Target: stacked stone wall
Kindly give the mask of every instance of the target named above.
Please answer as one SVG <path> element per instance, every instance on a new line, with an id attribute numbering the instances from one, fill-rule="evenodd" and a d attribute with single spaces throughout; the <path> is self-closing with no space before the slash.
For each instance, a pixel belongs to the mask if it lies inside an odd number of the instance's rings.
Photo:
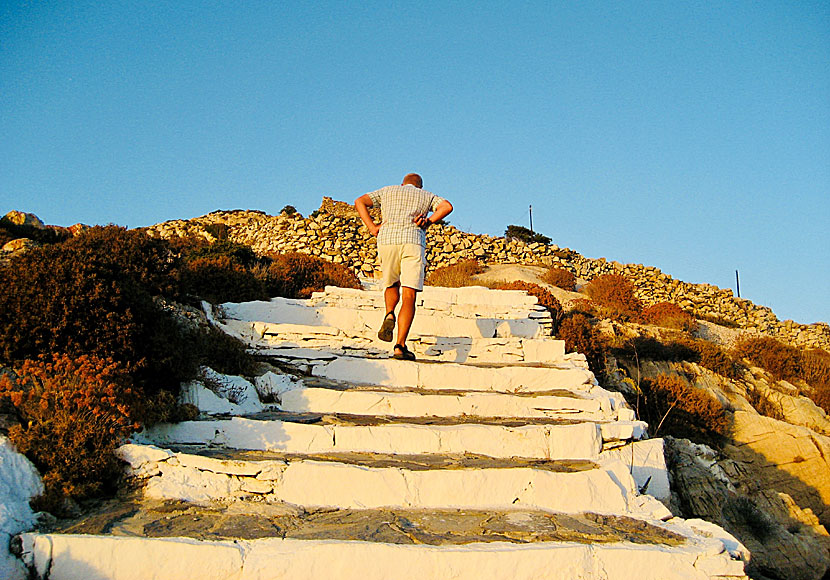
<path id="1" fill-rule="evenodd" d="M 674 303 L 697 317 L 723 320 L 744 329 L 770 335 L 794 346 L 830 350 L 830 327 L 825 323 L 805 325 L 789 321 L 779 321 L 771 309 L 734 296 L 732 291 L 707 284 L 694 284 L 677 280 L 654 267 L 587 258 L 571 250 L 543 244 L 463 232 L 451 225 L 436 224 L 427 230 L 427 257 L 430 270 L 468 259 L 476 259 L 487 264 L 512 263 L 562 267 L 587 282 L 602 274 L 620 274 L 633 281 L 639 297 L 646 306 L 665 301 Z M 319 256 L 336 263 L 341 263 L 363 275 L 372 275 L 378 267 L 376 244 L 355 213 L 347 204 L 324 198 L 322 207 L 310 217 L 293 214 L 268 215 L 258 211 L 219 211 L 194 219 L 165 222 L 148 228 L 151 233 L 163 237 L 194 235 L 212 239 L 205 226 L 218 223 L 227 224 L 231 240 L 248 245 L 261 254 L 295 251 Z"/>

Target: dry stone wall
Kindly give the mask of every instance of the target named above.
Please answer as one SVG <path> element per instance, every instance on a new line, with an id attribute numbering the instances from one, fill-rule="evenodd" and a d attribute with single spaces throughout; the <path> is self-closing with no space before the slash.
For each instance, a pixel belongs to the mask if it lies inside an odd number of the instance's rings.
<path id="1" fill-rule="evenodd" d="M 637 289 L 637 294 L 646 306 L 665 301 L 674 303 L 698 317 L 715 317 L 732 323 L 744 329 L 770 335 L 797 347 L 830 349 L 830 325 L 823 323 L 804 325 L 789 321 L 779 321 L 771 309 L 734 296 L 732 291 L 707 284 L 694 284 L 677 280 L 654 267 L 587 258 L 571 250 L 543 244 L 463 232 L 451 225 L 436 224 L 427 230 L 427 257 L 430 270 L 468 259 L 476 259 L 484 263 L 507 263 L 536 264 L 561 267 L 588 281 L 602 274 L 620 274 L 630 279 Z M 295 251 L 319 256 L 336 263 L 341 263 L 364 275 L 372 275 L 378 266 L 376 244 L 349 204 L 324 198 L 322 207 L 310 217 L 285 213 L 275 216 L 252 210 L 217 211 L 198 218 L 165 222 L 148 228 L 151 234 L 163 237 L 194 235 L 214 239 L 204 228 L 213 224 L 227 224 L 229 239 L 248 245 L 261 254 Z"/>

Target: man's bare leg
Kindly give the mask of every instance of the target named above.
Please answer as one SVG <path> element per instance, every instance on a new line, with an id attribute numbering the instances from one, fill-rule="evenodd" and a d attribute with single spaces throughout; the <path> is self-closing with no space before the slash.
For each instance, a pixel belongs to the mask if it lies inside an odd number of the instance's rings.
<path id="1" fill-rule="evenodd" d="M 384 293 L 384 297 L 386 308 L 386 314 L 394 311 L 399 301 L 400 294 L 399 290 L 400 286 L 400 282 L 396 282 L 394 285 L 386 288 Z"/>
<path id="2" fill-rule="evenodd" d="M 415 300 L 418 292 L 412 288 L 404 286 L 402 290 L 401 308 L 398 317 L 398 338 L 396 344 L 405 345 L 411 325 L 413 321 L 415 312 Z"/>

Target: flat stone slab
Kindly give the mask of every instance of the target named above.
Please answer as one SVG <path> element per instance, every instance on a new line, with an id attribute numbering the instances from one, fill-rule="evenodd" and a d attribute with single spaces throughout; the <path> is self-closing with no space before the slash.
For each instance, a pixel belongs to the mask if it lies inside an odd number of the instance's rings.
<path id="1" fill-rule="evenodd" d="M 518 543 L 547 542 L 608 543 L 625 542 L 648 545 L 680 546 L 687 542 L 687 537 L 669 529 L 665 524 L 645 521 L 623 516 L 610 516 L 591 513 L 575 514 L 556 514 L 534 511 L 421 510 L 354 510 L 342 509 L 302 510 L 287 506 L 255 502 L 215 502 L 204 505 L 172 500 L 143 500 L 134 496 L 120 502 L 104 501 L 80 518 L 61 520 L 38 531 L 45 533 L 162 537 L 186 537 L 202 540 L 249 540 L 272 537 L 314 540 L 354 540 L 399 544 L 460 545 L 476 542 L 509 542 Z"/>
<path id="2" fill-rule="evenodd" d="M 290 412 L 341 413 L 351 414 L 408 417 L 438 416 L 449 417 L 459 416 L 551 418 L 577 418 L 585 421 L 614 420 L 619 418 L 615 400 L 609 397 L 583 398 L 544 395 L 528 397 L 496 393 L 424 394 L 413 392 L 397 392 L 362 390 L 341 391 L 325 388 L 292 388 L 280 394 L 279 409 Z"/>
<path id="3" fill-rule="evenodd" d="M 137 475 L 146 479 L 145 495 L 150 498 L 183 500 L 201 502 L 258 496 L 267 501 L 281 502 L 300 506 L 361 509 L 365 508 L 486 509 L 535 509 L 553 512 L 572 513 L 586 511 L 662 519 L 672 514 L 654 498 L 638 495 L 628 469 L 620 461 L 611 460 L 591 469 L 559 471 L 530 467 L 464 468 L 442 469 L 412 469 L 408 466 L 370 467 L 365 465 L 301 459 L 296 461 L 267 460 L 259 461 L 228 460 L 175 452 L 167 459 L 149 461 L 143 445 L 126 445 L 119 448 L 119 455 L 130 464 Z"/>
<path id="4" fill-rule="evenodd" d="M 595 388 L 595 377 L 590 371 L 576 367 L 515 366 L 483 367 L 451 363 L 427 363 L 392 360 L 341 357 L 327 363 L 315 365 L 312 371 L 313 375 L 346 382 L 433 390 L 486 391 L 512 393 L 566 390 L 578 393 L 588 393 Z"/>
<path id="5" fill-rule="evenodd" d="M 526 425 L 513 427 L 496 425 L 467 424 L 445 425 L 386 424 L 368 425 L 308 424 L 276 420 L 266 421 L 237 417 L 228 420 L 196 421 L 157 425 L 144 431 L 141 436 L 159 445 L 192 444 L 212 445 L 230 448 L 281 452 L 298 454 L 342 452 L 393 453 L 408 455 L 472 454 L 500 458 L 565 459 L 596 459 L 602 447 L 601 427 L 595 423 L 564 425 Z"/>
<path id="6" fill-rule="evenodd" d="M 121 580 L 191 578 L 197 569 L 201 578 L 221 580 L 318 579 L 322 577 L 367 580 L 442 578 L 467 579 L 494 578 L 571 580 L 575 578 L 601 578 L 612 580 L 683 578 L 696 580 L 743 579 L 744 562 L 724 548 L 724 540 L 707 538 L 686 527 L 691 537 L 681 545 L 552 541 L 517 543 L 509 540 L 442 545 L 372 541 L 321 540 L 266 538 L 256 540 L 218 541 L 201 541 L 188 538 L 151 538 L 62 534 L 22 534 L 24 557 L 40 575 L 55 580 L 86 578 Z M 390 517 L 380 535 L 392 535 L 385 530 L 399 521 Z M 496 518 L 493 528 L 498 529 L 500 521 Z"/>

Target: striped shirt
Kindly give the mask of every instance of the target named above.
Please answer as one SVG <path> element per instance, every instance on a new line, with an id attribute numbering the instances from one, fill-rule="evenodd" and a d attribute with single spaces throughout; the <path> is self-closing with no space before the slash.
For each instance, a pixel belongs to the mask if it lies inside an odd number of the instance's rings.
<path id="1" fill-rule="evenodd" d="M 370 198 L 374 207 L 380 207 L 382 216 L 382 222 L 376 243 L 383 245 L 413 243 L 426 247 L 425 230 L 416 225 L 413 221 L 414 217 L 420 214 L 426 214 L 435 210 L 444 199 L 430 192 L 408 184 L 388 186 L 367 194 Z"/>

